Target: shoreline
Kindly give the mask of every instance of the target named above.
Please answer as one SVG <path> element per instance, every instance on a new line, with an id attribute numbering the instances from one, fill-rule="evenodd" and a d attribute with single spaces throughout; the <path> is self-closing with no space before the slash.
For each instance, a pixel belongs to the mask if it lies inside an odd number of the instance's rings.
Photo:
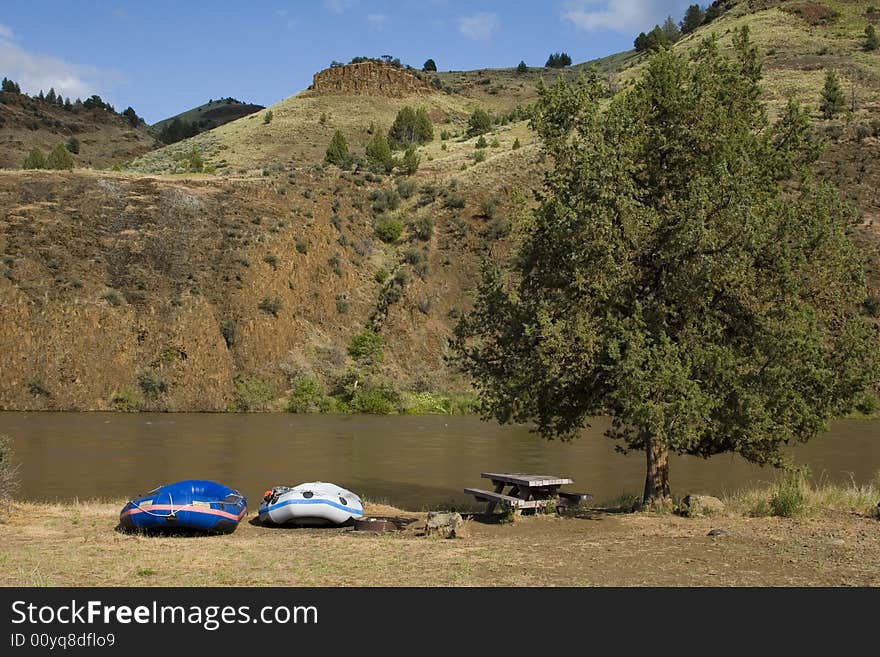
<path id="1" fill-rule="evenodd" d="M 461 538 L 445 539 L 423 536 L 426 512 L 413 512 L 377 503 L 366 503 L 368 517 L 404 516 L 417 519 L 403 531 L 382 535 L 341 528 L 266 528 L 255 522 L 256 510 L 252 508 L 232 535 L 199 537 L 148 536 L 115 532 L 122 501 L 72 501 L 60 503 L 11 502 L 0 519 L 0 586 L 586 586 L 880 586 L 880 523 L 876 515 L 880 487 L 873 485 L 803 487 L 803 507 L 792 517 L 765 515 L 778 486 L 743 491 L 724 499 L 725 509 L 707 516 L 685 517 L 669 513 L 641 512 L 625 513 L 613 508 L 583 508 L 563 515 L 520 517 L 509 523 L 490 522 L 480 515 L 467 515 Z"/>

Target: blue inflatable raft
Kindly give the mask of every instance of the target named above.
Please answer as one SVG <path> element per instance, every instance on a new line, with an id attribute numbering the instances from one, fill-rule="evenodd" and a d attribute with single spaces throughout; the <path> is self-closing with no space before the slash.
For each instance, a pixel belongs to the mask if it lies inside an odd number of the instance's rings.
<path id="1" fill-rule="evenodd" d="M 228 487 L 212 481 L 188 480 L 161 486 L 129 502 L 120 512 L 120 524 L 124 529 L 148 531 L 173 531 L 216 534 L 233 532 L 246 512 L 247 499 L 238 492 Z"/>

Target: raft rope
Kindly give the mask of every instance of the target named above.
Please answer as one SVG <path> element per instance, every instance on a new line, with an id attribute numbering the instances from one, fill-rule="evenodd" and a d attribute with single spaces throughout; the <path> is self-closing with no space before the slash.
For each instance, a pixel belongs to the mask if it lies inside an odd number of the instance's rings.
<path id="1" fill-rule="evenodd" d="M 175 518 L 178 512 L 183 510 L 187 507 L 192 505 L 185 505 L 172 510 L 166 514 L 156 513 L 140 506 L 135 500 L 129 500 L 129 503 L 142 512 L 152 516 L 166 519 Z M 173 507 L 174 506 L 172 494 L 168 491 L 169 505 Z M 217 500 L 208 502 L 210 504 L 216 503 L 220 504 L 225 502 Z M 240 500 L 243 499 L 241 495 L 233 495 Z"/>

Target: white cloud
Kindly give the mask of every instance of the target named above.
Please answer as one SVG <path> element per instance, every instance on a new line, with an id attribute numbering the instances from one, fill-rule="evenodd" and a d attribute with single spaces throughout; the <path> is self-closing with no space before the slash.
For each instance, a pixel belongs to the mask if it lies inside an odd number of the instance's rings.
<path id="1" fill-rule="evenodd" d="M 13 31 L 7 26 L 3 24 L 0 24 L 0 39 L 12 39 L 14 36 Z"/>
<path id="2" fill-rule="evenodd" d="M 644 30 L 654 24 L 661 22 L 663 18 L 676 8 L 677 3 L 669 0 L 578 0 L 568 4 L 561 17 L 572 23 L 579 29 L 586 31 L 610 29 L 627 34 Z"/>
<path id="3" fill-rule="evenodd" d="M 497 15 L 494 13 L 481 12 L 473 15 L 460 18 L 458 24 L 460 33 L 466 37 L 475 40 L 489 40 L 494 32 L 498 29 L 499 23 Z"/>
<path id="4" fill-rule="evenodd" d="M 378 30 L 380 30 L 384 28 L 387 19 L 386 15 L 382 14 L 369 14 L 367 17 L 367 21 L 371 28 Z"/>
<path id="5" fill-rule="evenodd" d="M 10 41 L 6 35 L 12 32 L 0 32 L 0 68 L 6 76 L 18 83 L 25 92 L 32 94 L 53 89 L 64 96 L 85 98 L 96 93 L 106 92 L 108 86 L 124 81 L 124 77 L 117 72 L 73 64 L 56 57 L 27 51 L 17 44 Z"/>
<path id="6" fill-rule="evenodd" d="M 358 0 L 323 0 L 323 4 L 325 8 L 335 13 L 340 14 L 354 6 Z"/>

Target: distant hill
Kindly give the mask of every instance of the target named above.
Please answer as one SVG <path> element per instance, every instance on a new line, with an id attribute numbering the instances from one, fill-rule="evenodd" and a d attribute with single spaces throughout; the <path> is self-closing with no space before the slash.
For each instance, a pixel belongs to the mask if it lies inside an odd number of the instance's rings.
<path id="1" fill-rule="evenodd" d="M 229 97 L 224 99 L 215 100 L 211 99 L 206 103 L 153 124 L 153 128 L 164 143 L 172 143 L 218 127 L 235 120 L 262 110 L 264 106 L 242 102 Z"/>
<path id="2" fill-rule="evenodd" d="M 50 152 L 59 142 L 66 142 L 73 137 L 78 143 L 74 156 L 77 167 L 106 168 L 114 164 L 125 162 L 161 146 L 149 128 L 140 120 L 134 124 L 128 118 L 102 106 L 92 107 L 81 104 L 72 104 L 68 107 L 20 93 L 5 91 L 0 93 L 0 168 L 20 168 L 27 153 L 34 147 Z"/>

